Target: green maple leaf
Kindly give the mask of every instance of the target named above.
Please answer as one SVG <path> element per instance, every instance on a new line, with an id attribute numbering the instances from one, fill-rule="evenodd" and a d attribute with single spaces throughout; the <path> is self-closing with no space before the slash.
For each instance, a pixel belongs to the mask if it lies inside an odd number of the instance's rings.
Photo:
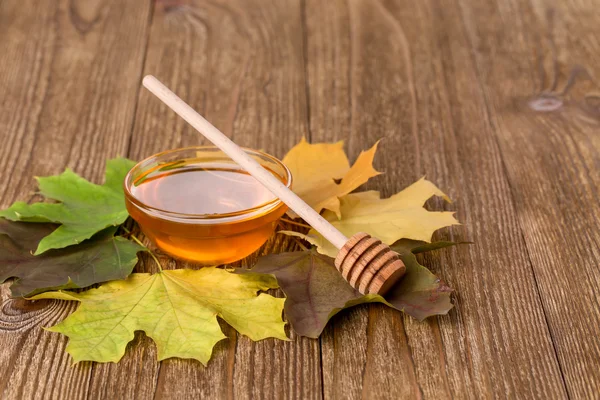
<path id="1" fill-rule="evenodd" d="M 360 304 L 378 302 L 400 310 L 420 320 L 430 316 L 446 314 L 453 306 L 449 298 L 452 289 L 426 268 L 418 263 L 414 253 L 432 250 L 457 244 L 452 242 L 436 242 L 428 244 L 410 240 L 401 240 L 390 247 L 399 253 L 407 268 L 406 273 L 402 280 L 383 297 L 375 294 L 363 295 L 349 285 L 335 267 L 333 258 L 320 254 L 314 249 L 298 252 L 281 253 L 261 257 L 251 271 L 275 276 L 286 296 L 285 305 L 285 312 L 293 330 L 300 335 L 316 338 L 320 335 L 329 320 L 341 310 Z"/>
<path id="2" fill-rule="evenodd" d="M 69 337 L 68 351 L 76 362 L 87 360 L 102 362 L 118 362 L 124 354 L 127 343 L 134 339 L 134 331 L 141 330 L 154 340 L 157 346 L 159 360 L 174 357 L 196 359 L 206 365 L 211 356 L 214 345 L 225 337 L 219 326 L 217 315 L 238 331 L 253 340 L 259 340 L 270 337 L 287 340 L 282 315 L 284 300 L 262 293 L 257 296 L 257 292 L 278 287 L 276 280 L 270 275 L 254 274 L 238 275 L 213 267 L 196 270 L 166 270 L 153 275 L 142 273 L 131 274 L 126 280 L 109 282 L 97 288 L 80 293 L 61 291 L 44 293 L 31 299 L 52 299 L 77 300 L 83 304 L 64 321 L 48 330 L 62 333 Z"/>
<path id="3" fill-rule="evenodd" d="M 123 279 L 129 275 L 137 262 L 137 252 L 144 250 L 144 248 L 121 237 L 114 237 L 115 228 L 109 228 L 76 246 L 48 251 L 41 255 L 35 256 L 31 254 L 42 238 L 50 234 L 58 227 L 54 224 L 13 222 L 0 219 L 0 283 L 10 278 L 16 278 L 11 287 L 12 296 L 28 296 L 45 291 L 69 288 L 82 288 L 98 283 L 116 279 Z"/>
<path id="4" fill-rule="evenodd" d="M 41 194 L 48 198 L 56 200 L 61 203 L 37 203 L 29 204 L 22 202 L 17 202 L 7 209 L 0 211 L 0 216 L 13 221 L 36 222 L 50 222 L 63 224 L 40 242 L 35 254 L 40 254 L 50 249 L 62 248 L 79 243 L 105 228 L 122 224 L 128 216 L 125 206 L 124 195 L 122 187 L 124 178 L 128 171 L 134 166 L 135 162 L 121 157 L 107 161 L 104 185 L 97 185 L 84 179 L 69 169 L 59 175 L 37 178 Z"/>

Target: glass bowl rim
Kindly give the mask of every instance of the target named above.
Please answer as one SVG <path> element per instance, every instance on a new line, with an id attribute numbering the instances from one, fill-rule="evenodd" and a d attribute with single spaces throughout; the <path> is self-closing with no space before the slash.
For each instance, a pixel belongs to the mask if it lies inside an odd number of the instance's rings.
<path id="1" fill-rule="evenodd" d="M 214 150 L 223 152 L 217 146 L 211 145 L 204 145 L 200 146 L 191 146 L 167 150 L 157 153 L 145 158 L 137 163 L 130 169 L 125 177 L 123 184 L 125 197 L 143 212 L 151 211 L 159 215 L 181 219 L 208 220 L 216 222 L 220 219 L 229 219 L 233 217 L 246 217 L 262 209 L 268 208 L 268 212 L 275 210 L 283 203 L 278 197 L 254 207 L 227 213 L 199 214 L 192 214 L 175 212 L 151 206 L 145 203 L 138 198 L 131 192 L 130 187 L 133 183 L 133 172 L 139 169 L 143 172 L 142 165 L 160 157 L 176 153 L 188 151 Z M 284 184 L 287 188 L 291 189 L 293 177 L 288 167 L 279 159 L 269 154 L 262 151 L 245 147 L 240 147 L 244 152 L 264 158 L 274 163 L 283 169 L 285 181 Z M 227 158 L 231 158 L 222 152 Z"/>

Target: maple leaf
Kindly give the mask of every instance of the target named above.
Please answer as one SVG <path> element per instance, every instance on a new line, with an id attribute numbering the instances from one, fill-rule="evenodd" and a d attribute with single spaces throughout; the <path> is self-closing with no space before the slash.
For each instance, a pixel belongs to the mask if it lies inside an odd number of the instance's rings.
<path id="1" fill-rule="evenodd" d="M 378 302 L 400 310 L 420 320 L 430 316 L 446 314 L 453 306 L 450 300 L 451 289 L 425 267 L 419 264 L 412 250 L 422 252 L 458 244 L 451 242 L 444 242 L 428 244 L 409 240 L 402 240 L 392 246 L 393 250 L 398 252 L 407 268 L 405 276 L 384 297 L 374 294 L 362 295 L 348 284 L 334 266 L 334 259 L 320 254 L 313 249 L 300 252 L 283 253 L 261 257 L 251 271 L 275 276 L 286 297 L 284 308 L 287 317 L 293 330 L 300 335 L 316 338 L 320 335 L 329 320 L 341 310 L 360 304 Z"/>
<path id="2" fill-rule="evenodd" d="M 438 229 L 459 223 L 450 212 L 431 212 L 422 207 L 428 199 L 435 195 L 440 196 L 449 201 L 448 197 L 432 183 L 423 178 L 400 192 L 386 199 L 381 199 L 379 192 L 371 191 L 350 194 L 341 198 L 341 220 L 332 212 L 324 212 L 322 216 L 333 224 L 336 228 L 349 237 L 358 232 L 365 232 L 379 239 L 384 243 L 390 245 L 400 239 L 410 239 L 427 242 L 431 241 L 432 234 Z M 289 231 L 280 231 L 280 233 L 301 237 L 316 246 L 320 253 L 333 257 L 337 255 L 338 249 L 312 228 L 307 234 Z"/>
<path id="3" fill-rule="evenodd" d="M 220 328 L 217 316 L 223 319 L 239 332 L 256 341 L 270 337 L 287 340 L 282 313 L 284 300 L 262 293 L 257 296 L 257 292 L 278 287 L 276 279 L 269 275 L 256 274 L 238 275 L 213 267 L 208 267 L 198 270 L 166 270 L 156 274 L 134 273 L 125 280 L 106 283 L 98 288 L 79 293 L 63 291 L 42 293 L 31 299 L 56 299 L 81 301 L 80 307 L 62 322 L 48 329 L 54 332 L 59 332 L 69 337 L 67 351 L 76 361 L 118 362 L 124 354 L 127 343 L 133 340 L 135 331 L 142 330 L 156 342 L 159 360 L 175 357 L 196 359 L 206 365 L 210 358 L 214 345 L 225 337 Z"/>
<path id="4" fill-rule="evenodd" d="M 381 174 L 372 167 L 373 160 L 377 147 L 377 142 L 372 148 L 365 152 L 361 152 L 354 165 L 350 167 L 348 159 L 343 149 L 343 142 L 310 144 L 304 139 L 290 150 L 282 160 L 292 173 L 293 179 L 293 191 L 318 212 L 326 208 L 339 216 L 340 212 L 340 203 L 338 197 L 348 194 L 371 178 Z M 335 182 L 341 179 L 339 183 Z"/>
<path id="5" fill-rule="evenodd" d="M 17 278 L 11 285 L 12 296 L 29 296 L 43 291 L 70 288 L 81 288 L 105 281 L 124 278 L 130 274 L 138 259 L 136 253 L 145 249 L 121 237 L 114 237 L 115 228 L 109 228 L 77 246 L 73 246 L 63 249 L 51 250 L 39 256 L 32 255 L 31 251 L 37 247 L 40 240 L 55 230 L 56 224 L 12 222 L 0 218 L 0 283 L 10 278 Z"/>
<path id="6" fill-rule="evenodd" d="M 50 222 L 63 224 L 39 242 L 35 255 L 40 254 L 50 249 L 62 248 L 79 243 L 105 228 L 122 224 L 128 216 L 122 187 L 125 176 L 135 162 L 121 157 L 107 161 L 104 185 L 96 185 L 84 179 L 68 168 L 61 175 L 37 178 L 41 194 L 48 198 L 60 201 L 60 203 L 47 203 L 41 202 L 30 204 L 20 201 L 15 203 L 7 209 L 0 211 L 0 216 L 13 221 L 36 222 Z"/>

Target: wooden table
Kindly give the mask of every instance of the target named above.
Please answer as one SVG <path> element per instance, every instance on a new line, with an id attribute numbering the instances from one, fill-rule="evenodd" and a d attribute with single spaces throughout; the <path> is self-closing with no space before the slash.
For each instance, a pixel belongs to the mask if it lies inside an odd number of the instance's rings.
<path id="1" fill-rule="evenodd" d="M 433 206 L 456 210 L 464 225 L 443 231 L 437 238 L 472 240 L 475 244 L 429 254 L 422 261 L 455 288 L 455 308 L 446 316 L 420 322 L 380 305 L 360 306 L 336 316 L 319 340 L 295 337 L 289 342 L 270 340 L 254 343 L 225 327 L 229 339 L 219 344 L 207 369 L 197 362 L 172 359 L 157 364 L 154 344 L 140 333 L 119 364 L 71 363 L 63 336 L 41 330 L 75 309 L 74 303 L 9 299 L 5 284 L 0 316 L 0 398 L 81 398 L 296 398 L 300 399 L 417 398 L 600 398 L 600 81 L 600 11 L 596 0 L 422 0 L 418 1 L 318 0 L 125 1 L 111 0 L 0 0 L 0 206 L 34 198 L 34 176 L 61 173 L 66 166 L 90 179 L 101 182 L 105 160 L 118 154 L 137 160 L 165 149 L 204 143 L 187 124 L 139 86 L 143 74 L 154 74 L 238 143 L 281 156 L 304 136 L 315 142 L 344 139 L 351 158 L 383 136 L 376 167 L 387 172 L 366 185 L 390 195 L 426 174 L 456 201 L 450 207 L 434 201 Z"/>

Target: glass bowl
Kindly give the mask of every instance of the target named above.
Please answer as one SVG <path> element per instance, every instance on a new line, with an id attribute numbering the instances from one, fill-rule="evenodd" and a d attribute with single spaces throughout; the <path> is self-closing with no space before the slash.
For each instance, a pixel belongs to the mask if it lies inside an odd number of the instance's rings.
<path id="1" fill-rule="evenodd" d="M 272 194 L 215 146 L 199 146 L 166 151 L 147 158 L 136 165 L 127 175 L 124 183 L 126 206 L 129 213 L 139 225 L 143 233 L 160 249 L 173 257 L 207 265 L 215 265 L 229 263 L 242 259 L 260 248 L 273 233 L 279 219 L 287 210 L 287 206 Z M 287 186 L 291 187 L 292 177 L 288 168 L 276 158 L 257 150 L 242 149 Z"/>

